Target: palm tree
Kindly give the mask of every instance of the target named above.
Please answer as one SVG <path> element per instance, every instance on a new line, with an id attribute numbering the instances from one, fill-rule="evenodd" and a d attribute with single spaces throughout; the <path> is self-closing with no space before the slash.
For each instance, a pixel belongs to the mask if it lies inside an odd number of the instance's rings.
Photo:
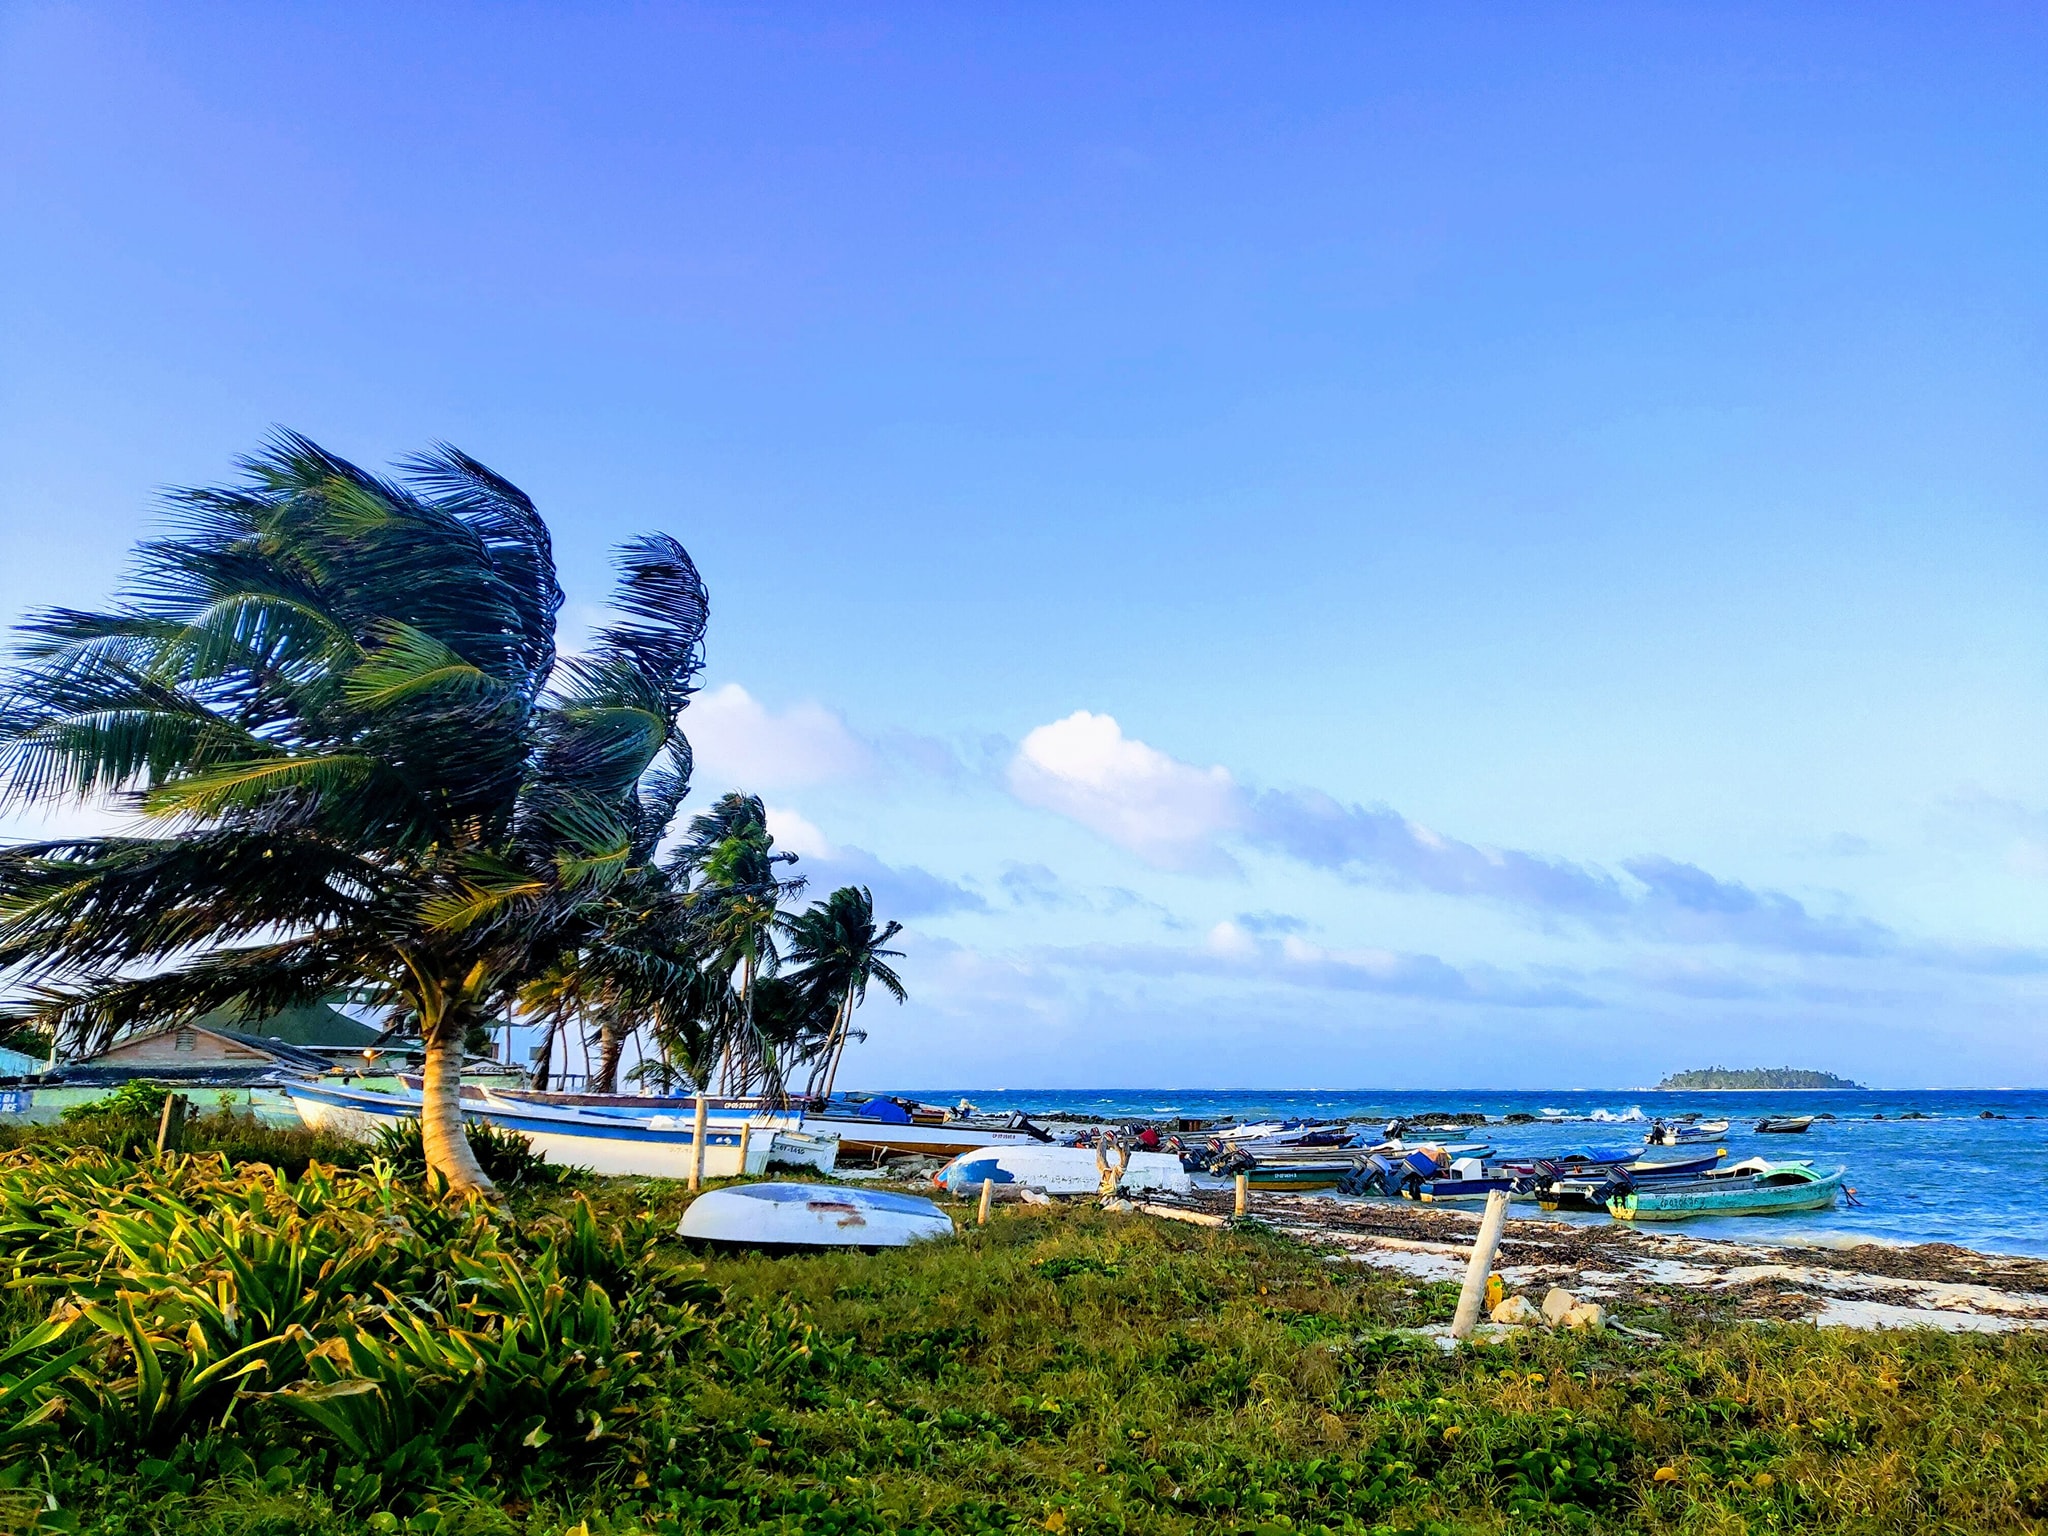
<path id="1" fill-rule="evenodd" d="M 803 891 L 803 877 L 781 877 L 776 866 L 796 863 L 796 854 L 775 851 L 761 800 L 735 791 L 722 797 L 710 810 L 696 817 L 668 866 L 673 878 L 690 881 L 688 896 L 698 943 L 712 970 L 737 982 L 740 1016 L 721 1054 L 720 1091 L 752 1092 L 758 1072 L 761 1090 L 772 1095 L 781 1092 L 781 1072 L 774 1048 L 756 1025 L 755 982 L 762 973 L 772 974 L 780 962 L 776 938 L 781 902 Z"/>
<path id="2" fill-rule="evenodd" d="M 867 887 L 843 887 L 786 922 L 788 959 L 801 967 L 807 988 L 831 1005 L 832 1022 L 811 1081 L 810 1092 L 829 1098 L 849 1035 L 853 1011 L 863 1001 L 870 980 L 878 983 L 901 1004 L 908 997 L 900 978 L 886 962 L 902 953 L 885 947 L 902 929 L 894 920 L 878 931 L 875 925 L 872 894 Z"/>
<path id="3" fill-rule="evenodd" d="M 691 757 L 677 724 L 700 668 L 708 598 L 687 552 L 665 534 L 641 537 L 620 550 L 616 617 L 584 657 L 557 660 L 554 629 L 561 602 L 547 527 L 522 491 L 448 446 L 405 461 L 397 478 L 376 478 L 292 433 L 247 461 L 242 485 L 177 493 L 170 536 L 144 544 L 122 604 L 107 613 L 48 611 L 25 625 L 21 659 L 0 699 L 0 803 L 110 800 L 141 815 L 133 834 L 32 843 L 0 851 L 0 966 L 32 978 L 3 1016 L 49 1029 L 75 1055 L 127 1026 L 189 1019 L 235 1000 L 262 1011 L 367 983 L 417 1020 L 427 1052 L 423 1137 L 429 1162 L 458 1192 L 492 1192 L 463 1135 L 458 1088 L 463 1038 L 587 940 L 596 904 L 633 885 L 687 790 Z"/>

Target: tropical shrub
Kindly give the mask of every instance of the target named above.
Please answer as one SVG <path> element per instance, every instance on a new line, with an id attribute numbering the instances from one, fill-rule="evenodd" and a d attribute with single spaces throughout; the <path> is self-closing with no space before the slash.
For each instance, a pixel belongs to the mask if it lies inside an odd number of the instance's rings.
<path id="1" fill-rule="evenodd" d="M 308 1431 L 361 1458 L 387 1462 L 416 1441 L 532 1451 L 557 1441 L 584 1451 L 613 1449 L 630 1436 L 650 1371 L 671 1369 L 694 1352 L 721 1295 L 694 1270 L 663 1262 L 648 1222 L 601 1225 L 585 1200 L 563 1217 L 516 1229 L 476 1200 L 459 1207 L 422 1197 L 385 1163 L 348 1175 L 315 1164 L 299 1179 L 259 1165 L 235 1170 L 220 1156 L 181 1155 L 135 1162 L 92 1148 L 58 1160 L 17 1152 L 0 1156 L 0 1257 L 7 1289 L 48 1301 L 48 1313 L 0 1354 L 0 1461 L 55 1441 L 89 1454 L 168 1452 L 181 1438 L 229 1428 L 261 1438 Z"/>
<path id="2" fill-rule="evenodd" d="M 486 1122 L 464 1121 L 468 1143 L 481 1168 L 495 1184 L 509 1186 L 553 1184 L 576 1176 L 579 1170 L 547 1163 L 545 1154 L 535 1151 L 527 1137 L 513 1129 Z M 375 1154 L 403 1177 L 418 1179 L 426 1175 L 428 1164 L 420 1120 L 407 1118 L 379 1128 L 374 1145 Z"/>

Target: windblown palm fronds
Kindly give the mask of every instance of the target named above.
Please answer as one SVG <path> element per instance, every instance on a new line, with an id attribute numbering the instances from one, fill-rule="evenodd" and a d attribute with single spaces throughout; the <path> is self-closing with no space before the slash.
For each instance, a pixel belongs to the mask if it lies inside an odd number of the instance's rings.
<path id="1" fill-rule="evenodd" d="M 243 484 L 176 494 L 170 535 L 145 544 L 122 602 L 105 613 L 54 610 L 32 619 L 0 705 L 0 803 L 103 800 L 138 814 L 132 835 L 47 841 L 0 851 L 0 965 L 28 978 L 7 1017 L 53 1030 L 66 1051 L 90 1051 L 126 1025 L 189 1019 L 234 1000 L 256 1010 L 302 1002 L 338 985 L 373 985 L 418 1020 L 427 1048 L 427 1156 L 458 1188 L 489 1189 L 461 1133 L 455 1094 L 463 1036 L 662 883 L 645 872 L 688 787 L 690 751 L 676 723 L 695 685 L 708 609 L 704 586 L 683 547 L 665 535 L 645 535 L 618 552 L 617 616 L 586 655 L 557 660 L 554 628 L 562 602 L 547 527 L 525 494 L 474 460 L 447 446 L 404 462 L 396 478 L 375 477 L 293 433 L 243 463 Z"/>

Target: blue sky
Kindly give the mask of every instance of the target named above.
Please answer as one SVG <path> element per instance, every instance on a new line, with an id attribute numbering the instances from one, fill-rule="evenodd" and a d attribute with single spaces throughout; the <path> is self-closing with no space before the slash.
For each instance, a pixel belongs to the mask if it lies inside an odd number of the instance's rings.
<path id="1" fill-rule="evenodd" d="M 371 465 L 446 438 L 528 487 L 556 526 L 577 628 L 602 602 L 608 546 L 648 526 L 682 536 L 713 586 L 712 672 L 692 723 L 705 799 L 732 782 L 759 789 L 820 883 L 860 877 L 909 922 L 911 1006 L 873 1003 L 850 1072 L 868 1085 L 1622 1086 L 1707 1062 L 1817 1065 L 1891 1085 L 2048 1082 L 2048 331 L 2048 17 L 2026 5 L 1728 7 L 107 6 L 12 3 L 0 11 L 0 615 L 107 595 L 163 484 L 210 482 L 281 423 Z"/>

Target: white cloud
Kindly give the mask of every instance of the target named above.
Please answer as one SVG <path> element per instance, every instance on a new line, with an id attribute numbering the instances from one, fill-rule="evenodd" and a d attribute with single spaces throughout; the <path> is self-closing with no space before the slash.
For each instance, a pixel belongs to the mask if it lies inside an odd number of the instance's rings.
<path id="1" fill-rule="evenodd" d="M 1254 938 L 1234 921 L 1222 920 L 1212 927 L 1205 936 L 1204 947 L 1213 954 L 1232 959 L 1250 959 L 1258 956 L 1258 946 Z"/>
<path id="2" fill-rule="evenodd" d="M 835 712 L 813 702 L 799 703 L 779 712 L 771 711 L 735 682 L 705 692 L 695 699 L 681 721 L 697 760 L 694 779 L 700 789 L 717 792 L 736 787 L 759 793 L 801 787 L 858 775 L 872 767 L 872 753 Z"/>
<path id="3" fill-rule="evenodd" d="M 1064 814 L 1153 864 L 1168 868 L 1213 867 L 1229 863 L 1215 839 L 1240 823 L 1243 808 L 1240 790 L 1230 773 L 1220 765 L 1204 769 L 1180 761 L 1140 741 L 1125 736 L 1114 717 L 1083 710 L 1033 730 L 1024 739 L 1008 770 L 1010 787 L 1019 800 Z"/>
<path id="4" fill-rule="evenodd" d="M 838 857 L 839 851 L 814 823 L 793 809 L 769 805 L 764 807 L 767 827 L 779 850 L 798 854 L 802 858 L 828 860 Z"/>

